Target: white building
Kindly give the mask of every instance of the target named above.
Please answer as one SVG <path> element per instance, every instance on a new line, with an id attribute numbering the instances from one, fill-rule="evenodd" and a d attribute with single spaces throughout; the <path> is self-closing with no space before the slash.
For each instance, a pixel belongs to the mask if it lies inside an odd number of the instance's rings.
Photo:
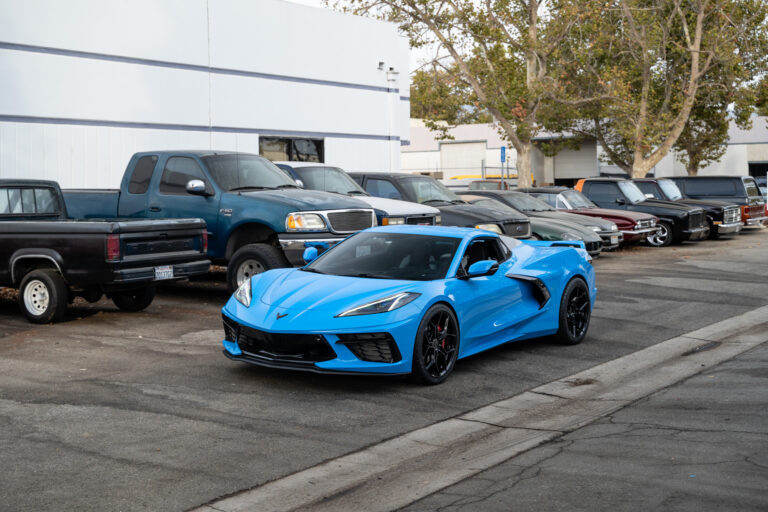
<path id="1" fill-rule="evenodd" d="M 449 131 L 454 140 L 437 140 L 433 132 L 429 131 L 420 120 L 412 119 L 411 124 L 411 143 L 402 148 L 402 170 L 417 173 L 428 173 L 444 179 L 459 178 L 466 176 L 495 175 L 500 173 L 501 147 L 506 145 L 506 162 L 512 175 L 516 174 L 516 152 L 500 136 L 495 126 L 488 124 L 460 125 Z M 551 158 L 534 148 L 532 158 L 533 177 L 538 184 L 555 183 L 568 185 L 580 178 L 623 172 L 618 167 L 607 164 L 600 158 L 601 148 L 593 139 L 581 143 L 578 149 L 563 149 Z M 730 126 L 728 146 L 723 157 L 700 171 L 700 175 L 726 174 L 735 175 L 765 175 L 768 171 L 768 117 L 755 117 L 752 130 L 742 130 L 734 125 Z M 655 175 L 661 177 L 686 174 L 685 168 L 679 161 L 675 153 L 666 156 L 654 169 Z M 548 136 L 540 136 L 539 141 L 549 140 Z"/>
<path id="2" fill-rule="evenodd" d="M 0 178 L 58 179 L 64 187 L 116 187 L 132 152 L 154 149 L 218 149 L 261 153 L 274 159 L 313 158 L 351 170 L 400 170 L 400 146 L 409 140 L 409 43 L 392 24 L 277 0 L 0 0 Z"/>

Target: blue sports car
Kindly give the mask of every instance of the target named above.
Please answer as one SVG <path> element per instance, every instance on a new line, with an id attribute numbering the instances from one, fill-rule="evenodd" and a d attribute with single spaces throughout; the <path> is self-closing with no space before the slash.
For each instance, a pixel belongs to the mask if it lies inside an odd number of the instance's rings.
<path id="1" fill-rule="evenodd" d="M 223 309 L 225 355 L 234 360 L 268 367 L 332 373 L 411 374 L 415 379 L 428 384 L 439 384 L 451 374 L 457 360 L 511 341 L 553 335 L 562 343 L 577 344 L 586 336 L 596 292 L 594 270 L 582 242 L 522 241 L 478 229 L 447 227 L 395 226 L 373 228 L 357 233 L 318 257 L 315 247 L 305 250 L 306 267 L 271 270 L 254 276 L 237 290 Z"/>

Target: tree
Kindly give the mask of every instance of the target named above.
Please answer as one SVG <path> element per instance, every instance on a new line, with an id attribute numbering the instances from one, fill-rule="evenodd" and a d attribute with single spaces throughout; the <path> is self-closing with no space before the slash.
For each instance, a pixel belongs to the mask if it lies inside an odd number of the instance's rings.
<path id="1" fill-rule="evenodd" d="M 488 112 L 480 106 L 472 90 L 463 82 L 455 79 L 456 74 L 448 73 L 433 65 L 431 70 L 417 70 L 411 76 L 410 105 L 411 117 L 425 120 L 425 124 L 434 131 L 441 131 L 441 138 L 451 138 L 447 133 L 448 124 L 492 123 L 492 118 Z"/>
<path id="2" fill-rule="evenodd" d="M 688 142 L 705 131 L 711 134 L 722 130 L 721 103 L 713 110 L 708 98 L 729 98 L 745 88 L 765 63 L 766 0 L 564 0 L 582 8 L 569 37 L 560 45 L 557 56 L 568 78 L 560 83 L 574 95 L 611 95 L 609 99 L 595 102 L 578 109 L 571 109 L 569 126 L 577 132 L 595 137 L 613 162 L 634 177 L 642 177 L 669 153 L 683 133 L 698 101 L 703 102 L 688 133 Z"/>
<path id="3" fill-rule="evenodd" d="M 431 64 L 450 77 L 450 93 L 458 97 L 446 100 L 450 108 L 438 109 L 439 115 L 428 108 L 421 111 L 434 121 L 459 122 L 464 111 L 456 105 L 471 105 L 488 112 L 517 153 L 518 184 L 522 187 L 531 186 L 532 140 L 541 128 L 542 116 L 557 116 L 559 112 L 546 106 L 553 97 L 558 76 L 550 64 L 550 58 L 570 28 L 569 23 L 557 24 L 558 31 L 546 29 L 559 1 L 529 0 L 334 0 L 334 6 L 350 12 L 377 17 L 398 23 L 415 48 L 434 44 L 439 50 Z M 563 100 L 574 106 L 586 100 L 569 98 Z M 567 6 L 571 13 L 558 12 L 567 16 L 579 11 L 577 7 Z M 441 91 L 439 82 L 432 91 Z"/>
<path id="4" fill-rule="evenodd" d="M 759 83 L 756 88 L 756 105 L 759 115 L 768 116 L 768 76 L 764 76 L 762 80 Z"/>

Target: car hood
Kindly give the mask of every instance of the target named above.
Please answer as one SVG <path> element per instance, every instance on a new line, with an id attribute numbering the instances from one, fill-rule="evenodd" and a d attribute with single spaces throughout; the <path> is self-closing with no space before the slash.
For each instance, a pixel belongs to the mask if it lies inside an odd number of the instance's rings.
<path id="1" fill-rule="evenodd" d="M 605 216 L 628 219 L 634 222 L 650 218 L 649 214 L 625 210 L 602 208 L 585 208 L 572 210 L 571 213 L 580 215 L 601 216 Z"/>
<path id="2" fill-rule="evenodd" d="M 677 201 L 677 202 L 691 206 L 698 207 L 708 210 L 722 211 L 727 207 L 737 207 L 738 205 L 731 203 L 723 201 L 711 200 L 702 200 L 682 198 Z"/>
<path id="3" fill-rule="evenodd" d="M 543 211 L 539 212 L 531 212 L 532 215 L 537 217 L 570 222 L 578 224 L 582 226 L 597 226 L 604 231 L 611 231 L 612 229 L 613 223 L 602 219 L 598 217 L 591 217 L 560 211 Z"/>
<path id="4" fill-rule="evenodd" d="M 439 215 L 440 211 L 436 208 L 426 205 L 406 201 L 370 196 L 354 195 L 353 197 L 368 204 L 372 208 L 379 210 L 390 216 L 428 215 Z"/>
<path id="5" fill-rule="evenodd" d="M 471 204 L 452 204 L 437 206 L 442 215 L 443 225 L 468 226 L 477 224 L 493 222 L 518 221 L 523 221 L 527 220 L 527 215 L 511 209 L 504 209 L 482 206 Z"/>
<path id="6" fill-rule="evenodd" d="M 352 277 L 318 274 L 297 269 L 283 269 L 276 271 L 270 271 L 253 278 L 253 299 L 277 308 L 300 311 L 308 310 L 325 311 L 336 315 L 352 307 L 360 305 L 404 291 L 412 291 L 421 282 Z"/>
<path id="7" fill-rule="evenodd" d="M 600 236 L 593 230 L 571 222 L 540 217 L 531 217 L 530 219 L 532 232 L 540 231 L 545 231 L 551 236 L 559 237 L 562 233 L 569 232 L 582 236 L 585 241 L 589 242 L 600 241 Z"/>
<path id="8" fill-rule="evenodd" d="M 370 209 L 369 205 L 357 198 L 320 191 L 292 188 L 273 190 L 258 190 L 226 193 L 227 196 L 241 196 L 245 198 L 252 198 L 261 202 L 270 202 L 283 205 L 295 211 L 327 210 L 338 209 Z"/>
<path id="9" fill-rule="evenodd" d="M 687 213 L 694 209 L 698 209 L 695 207 L 671 201 L 652 199 L 648 199 L 632 206 L 660 208 L 681 213 Z"/>

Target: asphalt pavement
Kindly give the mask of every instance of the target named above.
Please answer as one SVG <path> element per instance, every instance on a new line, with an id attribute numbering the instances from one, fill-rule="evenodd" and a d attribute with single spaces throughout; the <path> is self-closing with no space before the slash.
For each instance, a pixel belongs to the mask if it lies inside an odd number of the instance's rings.
<path id="1" fill-rule="evenodd" d="M 0 464 L 4 469 L 0 482 L 0 510 L 186 510 L 229 494 L 253 487 L 405 433 L 447 419 L 687 332 L 768 304 L 767 231 L 750 230 L 736 238 L 663 248 L 635 247 L 602 256 L 595 262 L 599 291 L 588 339 L 577 347 L 561 347 L 538 339 L 511 344 L 459 362 L 452 377 L 441 386 L 422 387 L 400 378 L 320 376 L 257 368 L 228 361 L 221 353 L 220 309 L 227 297 L 223 282 L 213 279 L 165 287 L 149 310 L 138 314 L 121 313 L 109 301 L 71 306 L 66 322 L 51 326 L 32 326 L 22 318 L 11 294 L 0 292 Z M 539 495 L 538 509 L 547 509 L 552 488 Z M 657 476 L 651 472 L 637 480 L 651 486 Z M 422 506 L 439 494 L 412 505 Z M 551 448 L 542 446 L 522 456 Z M 576 488 L 570 498 L 581 496 Z"/>

